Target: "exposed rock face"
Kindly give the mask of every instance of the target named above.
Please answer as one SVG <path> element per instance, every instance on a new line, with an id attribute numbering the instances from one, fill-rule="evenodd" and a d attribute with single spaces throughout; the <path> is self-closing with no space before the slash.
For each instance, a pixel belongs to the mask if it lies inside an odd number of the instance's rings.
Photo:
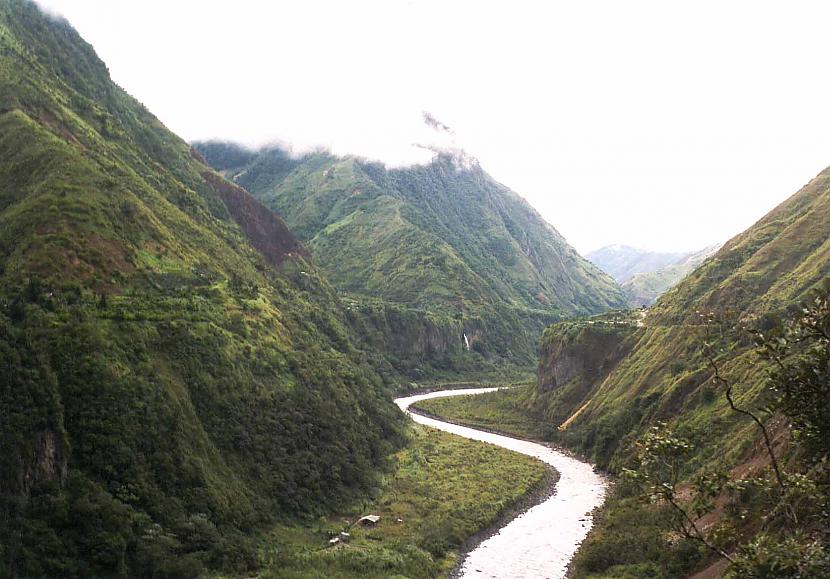
<path id="1" fill-rule="evenodd" d="M 28 495 L 30 490 L 37 485 L 47 482 L 56 482 L 61 485 L 66 477 L 68 457 L 68 451 L 67 444 L 64 438 L 51 429 L 46 429 L 36 433 L 33 445 L 32 460 L 25 466 L 21 474 L 20 486 L 23 494 Z"/>
<path id="2" fill-rule="evenodd" d="M 604 374 L 625 355 L 628 349 L 624 339 L 635 330 L 630 326 L 587 322 L 566 322 L 552 326 L 546 330 L 541 344 L 540 359 L 537 372 L 537 384 L 540 392 L 554 391 L 575 380 L 587 383 Z"/>
<path id="3" fill-rule="evenodd" d="M 205 171 L 200 174 L 210 184 L 220 197 L 234 219 L 248 238 L 252 246 L 256 249 L 273 265 L 278 265 L 295 255 L 309 257 L 308 252 L 279 216 L 263 205 L 242 188 L 227 181 L 211 171 Z"/>
<path id="4" fill-rule="evenodd" d="M 463 329 L 461 323 L 451 323 L 446 320 L 431 319 L 425 312 L 403 308 L 385 306 L 350 311 L 350 321 L 358 327 L 360 333 L 369 346 L 380 351 L 404 357 L 415 357 L 440 356 L 452 353 L 460 353 L 463 347 Z"/>

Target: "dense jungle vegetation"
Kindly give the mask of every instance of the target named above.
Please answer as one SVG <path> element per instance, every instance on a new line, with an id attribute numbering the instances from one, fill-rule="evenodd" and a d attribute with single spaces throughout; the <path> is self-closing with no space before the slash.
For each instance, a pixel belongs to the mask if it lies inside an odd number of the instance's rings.
<path id="1" fill-rule="evenodd" d="M 307 244 L 318 263 L 346 301 L 357 332 L 374 349 L 384 352 L 394 365 L 415 380 L 487 373 L 513 379 L 535 366 L 538 340 L 545 325 L 570 316 L 597 313 L 626 303 L 616 283 L 584 259 L 517 194 L 495 181 L 472 159 L 459 152 L 442 152 L 428 165 L 394 169 L 352 157 L 339 158 L 324 152 L 296 157 L 276 147 L 250 151 L 230 143 L 208 142 L 194 145 L 212 165 L 277 211 Z"/>
<path id="2" fill-rule="evenodd" d="M 254 533 L 280 515 L 308 515 L 348 505 L 376 489 L 392 455 L 404 442 L 403 417 L 391 401 L 391 390 L 352 341 L 339 299 L 282 221 L 240 189 L 224 181 L 192 153 L 190 146 L 166 130 L 144 107 L 111 82 L 105 65 L 66 22 L 45 16 L 29 1 L 1 0 L 0 9 L 0 487 L 0 576 L 196 576 L 211 568 L 241 573 L 257 567 Z"/>

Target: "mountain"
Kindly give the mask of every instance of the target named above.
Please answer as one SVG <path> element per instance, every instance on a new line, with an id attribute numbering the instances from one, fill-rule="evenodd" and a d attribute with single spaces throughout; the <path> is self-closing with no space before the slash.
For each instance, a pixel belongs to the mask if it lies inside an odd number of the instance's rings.
<path id="1" fill-rule="evenodd" d="M 664 292 L 675 285 L 705 260 L 719 249 L 720 245 L 713 245 L 697 252 L 686 254 L 677 260 L 654 271 L 634 273 L 620 284 L 630 305 L 634 307 L 650 306 Z"/>
<path id="2" fill-rule="evenodd" d="M 334 285 L 351 304 L 356 325 L 370 328 L 372 346 L 384 349 L 410 372 L 432 362 L 433 367 L 469 369 L 508 364 L 532 365 L 542 327 L 557 319 L 600 312 L 625 305 L 622 293 L 613 281 L 584 259 L 520 196 L 491 178 L 474 159 L 457 150 L 441 151 L 430 164 L 395 169 L 353 157 L 336 157 L 323 151 L 294 157 L 276 146 L 250 151 L 227 142 L 195 143 L 195 148 L 218 170 L 280 214 L 299 235 Z"/>
<path id="3" fill-rule="evenodd" d="M 539 372 L 538 407 L 559 424 L 569 420 L 564 436 L 574 433 L 574 441 L 605 467 L 624 459 L 619 453 L 630 435 L 658 420 L 676 420 L 686 425 L 713 457 L 725 445 L 737 460 L 754 434 L 753 425 L 735 419 L 726 408 L 726 400 L 710 397 L 711 370 L 701 353 L 704 341 L 723 343 L 730 353 L 724 361 L 724 371 L 740 378 L 747 388 L 746 395 L 750 400 L 764 377 L 764 368 L 750 359 L 751 342 L 741 335 L 740 327 L 765 327 L 804 297 L 830 274 L 830 170 L 825 170 L 799 191 L 742 234 L 736 236 L 679 283 L 660 297 L 647 313 L 615 314 L 551 325 L 544 334 Z M 730 436 L 730 444 L 721 445 L 721 436 Z"/>
<path id="4" fill-rule="evenodd" d="M 731 395 L 739 408 L 752 410 L 765 419 L 775 451 L 799 473 L 809 472 L 790 448 L 791 437 L 788 422 L 778 413 L 770 415 L 763 410 L 771 402 L 768 381 L 774 363 L 758 356 L 750 330 L 766 332 L 777 327 L 779 320 L 803 309 L 799 305 L 830 276 L 830 169 L 826 170 L 745 232 L 732 239 L 674 287 L 663 294 L 647 312 L 609 315 L 551 325 L 542 340 L 537 389 L 526 403 L 536 416 L 559 427 L 554 438 L 592 457 L 602 467 L 618 472 L 632 467 L 637 448 L 634 443 L 650 433 L 668 429 L 688 443 L 682 463 L 673 480 L 687 482 L 690 489 L 697 475 L 723 469 L 747 488 L 760 483 L 747 480 L 764 472 L 770 462 L 757 426 L 748 415 L 731 410 L 723 382 L 714 379 L 713 362 L 721 378 L 732 385 Z M 659 532 L 645 533 L 647 525 L 659 525 L 658 515 L 650 515 L 642 508 L 624 507 L 634 500 L 622 490 L 595 534 L 591 573 L 626 575 L 621 565 L 647 564 L 659 557 L 650 549 L 658 543 L 689 571 L 699 560 L 697 548 L 682 553 L 683 543 L 668 544 Z M 747 491 L 738 498 L 719 497 L 717 513 L 703 522 L 707 529 L 730 529 L 720 535 L 726 548 L 766 527 L 770 510 L 759 491 Z M 649 547 L 635 547 L 631 537 L 618 534 L 626 516 L 636 516 L 640 537 L 649 536 Z M 777 560 L 758 542 L 755 554 L 774 569 Z M 796 548 L 793 542 L 780 553 Z"/>
<path id="5" fill-rule="evenodd" d="M 253 532 L 276 517 L 313 514 L 350 503 L 374 489 L 390 453 L 403 442 L 403 415 L 392 405 L 389 389 L 353 342 L 341 301 L 285 223 L 240 187 L 226 181 L 134 99 L 111 81 L 106 67 L 66 21 L 47 16 L 26 0 L 0 0 L 0 576 L 204 576 L 209 569 L 249 573 L 257 564 Z"/>
<path id="6" fill-rule="evenodd" d="M 587 259 L 621 284 L 639 273 L 648 273 L 657 271 L 670 265 L 675 264 L 694 254 L 687 252 L 653 252 L 636 248 L 630 246 L 617 244 L 604 247 L 586 254 Z"/>

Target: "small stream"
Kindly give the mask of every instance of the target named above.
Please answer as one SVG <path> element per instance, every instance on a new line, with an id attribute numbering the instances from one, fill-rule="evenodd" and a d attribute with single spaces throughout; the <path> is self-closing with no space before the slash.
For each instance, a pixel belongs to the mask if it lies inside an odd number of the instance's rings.
<path id="1" fill-rule="evenodd" d="M 569 562 L 592 526 L 592 511 L 603 503 L 607 486 L 605 479 L 595 472 L 591 465 L 545 445 L 444 422 L 409 412 L 408 407 L 415 402 L 432 398 L 478 394 L 497 390 L 497 387 L 441 391 L 395 399 L 396 403 L 418 423 L 468 438 L 493 444 L 537 458 L 553 467 L 560 475 L 553 495 L 508 523 L 470 552 L 464 560 L 461 569 L 461 577 L 481 579 L 556 578 L 565 577 Z"/>

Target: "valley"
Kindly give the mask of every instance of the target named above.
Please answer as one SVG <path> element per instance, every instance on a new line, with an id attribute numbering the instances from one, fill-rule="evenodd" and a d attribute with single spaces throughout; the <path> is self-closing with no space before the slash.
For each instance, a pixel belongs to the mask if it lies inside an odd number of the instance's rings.
<path id="1" fill-rule="evenodd" d="M 411 414 L 416 422 L 461 436 L 506 448 L 512 451 L 534 457 L 556 469 L 558 476 L 552 495 L 500 528 L 496 534 L 484 541 L 469 553 L 463 561 L 459 572 L 459 577 L 565 577 L 573 555 L 592 526 L 592 512 L 602 505 L 606 491 L 606 482 L 602 476 L 595 473 L 592 465 L 578 460 L 560 451 L 541 444 L 445 422 L 418 413 L 424 402 L 458 397 L 467 399 L 499 391 L 492 389 L 476 389 L 468 391 L 440 391 L 396 400 L 404 411 L 413 404 L 415 412 Z"/>
<path id="2" fill-rule="evenodd" d="M 417 146 L 431 155 L 418 163 L 392 164 L 326 149 L 181 138 L 114 80 L 106 63 L 67 20 L 31 0 L 0 0 L 0 578 L 436 578 L 440 577 L 807 578 L 830 576 L 830 168 L 823 171 L 725 244 L 685 253 L 649 252 L 615 244 L 583 257 L 523 196 L 493 177 L 475 157 L 456 145 L 454 131 L 424 111 Z M 599 203 L 573 231 L 592 239 L 603 208 Z M 538 177 L 568 167 L 567 155 L 525 169 Z M 544 182 L 551 206 L 569 210 L 571 192 L 553 190 Z M 269 61 L 272 74 L 294 92 L 302 87 Z M 250 102 L 246 77 L 233 87 Z M 186 46 L 196 68 L 200 47 Z"/>
<path id="3" fill-rule="evenodd" d="M 482 537 L 545 497 L 556 481 L 556 473 L 537 459 L 429 427 L 413 425 L 407 446 L 392 457 L 392 465 L 376 495 L 352 506 L 351 510 L 313 519 L 282 522 L 263 536 L 260 557 L 263 577 L 316 578 L 322 576 L 336 578 L 365 577 L 382 579 L 392 576 L 423 578 L 445 576 L 459 567 L 464 553 Z M 364 527 L 356 521 L 368 513 L 380 517 L 377 523 Z M 333 545 L 329 542 L 334 538 L 343 538 Z M 398 404 L 406 404 L 408 399 L 398 399 Z"/>
<path id="4" fill-rule="evenodd" d="M 610 278 L 579 255 L 523 198 L 488 175 L 476 160 L 462 151 L 440 151 L 429 164 L 396 169 L 355 157 L 338 157 L 324 152 L 293 155 L 278 147 L 250 149 L 228 142 L 200 142 L 193 145 L 215 169 L 246 189 L 281 216 L 309 247 L 315 259 L 340 294 L 353 328 L 368 350 L 377 351 L 411 382 L 432 382 L 475 378 L 514 379 L 532 374 L 538 341 L 544 326 L 564 318 L 595 313 L 626 305 L 621 291 Z"/>

